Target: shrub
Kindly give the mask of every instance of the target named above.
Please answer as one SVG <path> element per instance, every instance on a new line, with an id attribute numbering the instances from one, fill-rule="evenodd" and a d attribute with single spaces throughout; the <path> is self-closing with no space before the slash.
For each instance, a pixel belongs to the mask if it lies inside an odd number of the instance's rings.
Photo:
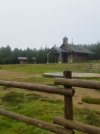
<path id="1" fill-rule="evenodd" d="M 85 97 L 81 99 L 83 100 L 82 101 L 86 103 L 93 104 L 100 104 L 100 98 L 93 98 L 89 97 Z"/>
<path id="2" fill-rule="evenodd" d="M 2 102 L 3 102 L 10 105 L 17 105 L 25 101 L 25 95 L 23 93 L 13 92 L 15 91 L 10 91 L 10 92 L 6 94 L 6 95 L 1 98 Z"/>

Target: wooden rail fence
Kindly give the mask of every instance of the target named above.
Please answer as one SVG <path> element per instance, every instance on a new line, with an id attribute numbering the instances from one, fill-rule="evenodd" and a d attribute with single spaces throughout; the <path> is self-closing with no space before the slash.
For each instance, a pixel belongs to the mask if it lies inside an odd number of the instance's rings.
<path id="1" fill-rule="evenodd" d="M 48 123 L 44 121 L 35 119 L 29 117 L 23 116 L 25 115 L 20 115 L 13 112 L 8 111 L 1 108 L 0 109 L 0 113 L 1 115 L 9 117 L 16 120 L 21 121 L 34 126 L 39 127 L 52 132 L 59 134 L 73 134 L 76 132 L 73 130 L 79 130 L 80 132 L 84 132 L 90 134 L 100 134 L 100 128 L 92 126 L 85 124 L 79 122 L 73 121 L 73 102 L 72 98 L 73 98 L 75 92 L 73 88 L 71 87 L 80 87 L 93 89 L 98 90 L 100 90 L 100 82 L 94 81 L 89 81 L 91 80 L 85 81 L 87 80 L 82 80 L 72 79 L 72 72 L 70 71 L 64 71 L 64 77 L 66 78 L 57 78 L 54 80 L 55 84 L 59 85 L 63 85 L 64 86 L 63 88 L 59 88 L 54 86 L 41 85 L 37 84 L 31 84 L 16 82 L 0 80 L 0 85 L 5 86 L 13 87 L 23 89 L 27 89 L 33 91 L 45 92 L 53 94 L 59 94 L 64 96 L 64 118 L 56 117 L 54 119 L 53 123 Z"/>

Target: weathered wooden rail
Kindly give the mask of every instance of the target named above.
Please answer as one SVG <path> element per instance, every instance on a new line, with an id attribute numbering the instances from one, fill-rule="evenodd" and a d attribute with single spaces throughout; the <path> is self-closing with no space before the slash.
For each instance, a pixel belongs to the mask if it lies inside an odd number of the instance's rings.
<path id="1" fill-rule="evenodd" d="M 71 131 L 67 129 L 67 130 L 59 126 L 49 123 L 48 123 L 44 121 L 35 119 L 22 115 L 21 115 L 11 112 L 8 111 L 3 109 L 0 109 L 0 114 L 11 118 L 16 120 L 21 121 L 28 124 L 33 125 L 37 127 L 42 128 L 46 130 L 60 134 L 69 134 L 70 132 Z"/>
<path id="2" fill-rule="evenodd" d="M 59 117 L 55 117 L 54 119 L 54 123 L 64 126 L 66 126 L 66 128 L 79 130 L 79 131 L 91 134 L 99 134 L 100 132 L 100 128 L 95 127 L 90 125 L 88 125 L 74 121 L 64 119 Z"/>
<path id="3" fill-rule="evenodd" d="M 0 80 L 0 85 L 5 86 L 13 87 L 23 89 L 27 89 L 33 91 L 45 92 L 53 94 L 59 94 L 64 96 L 64 118 L 56 117 L 54 119 L 53 123 L 48 123 L 44 121 L 35 119 L 21 115 L 5 110 L 1 108 L 0 109 L 0 113 L 1 115 L 9 117 L 16 120 L 21 121 L 34 126 L 39 127 L 46 130 L 59 134 L 73 134 L 76 132 L 73 130 L 79 130 L 79 131 L 91 134 L 100 134 L 100 128 L 92 126 L 78 122 L 72 121 L 73 119 L 73 102 L 72 97 L 73 97 L 75 92 L 73 88 L 71 87 L 75 87 L 92 88 L 98 90 L 100 90 L 100 82 L 94 81 L 89 81 L 81 80 L 71 79 L 72 77 L 72 73 L 69 71 L 65 71 L 64 73 L 64 77 L 66 78 L 57 78 L 54 80 L 56 85 L 64 85 L 64 87 L 62 88 L 57 87 L 53 86 L 42 85 L 36 84 L 32 84 L 16 82 Z M 57 124 L 54 124 L 55 123 Z"/>
<path id="4" fill-rule="evenodd" d="M 58 94 L 72 96 L 72 94 L 75 92 L 73 91 L 68 90 L 68 91 L 63 88 L 59 88 L 57 87 L 44 85 L 34 84 L 30 84 L 26 83 L 16 82 L 8 81 L 0 80 L 0 85 L 5 86 L 18 88 L 23 89 L 25 89 L 33 91 L 45 92 L 50 93 Z"/>
<path id="5" fill-rule="evenodd" d="M 100 82 L 99 81 L 87 80 L 71 79 L 59 78 L 56 78 L 55 80 L 55 84 L 64 85 L 68 86 L 69 84 L 69 86 L 80 87 L 93 89 L 100 90 Z"/>

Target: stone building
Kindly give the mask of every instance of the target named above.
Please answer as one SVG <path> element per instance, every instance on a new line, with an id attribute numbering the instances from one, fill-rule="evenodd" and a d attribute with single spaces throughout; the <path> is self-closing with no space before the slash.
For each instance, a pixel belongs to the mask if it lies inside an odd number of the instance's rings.
<path id="1" fill-rule="evenodd" d="M 51 55 L 53 58 L 53 62 L 60 63 L 70 63 L 82 61 L 86 61 L 90 60 L 90 58 L 93 53 L 93 52 L 90 51 L 84 47 L 80 45 L 69 44 L 68 42 L 68 38 L 66 37 L 64 37 L 63 40 L 63 44 L 59 47 L 57 47 L 55 46 L 50 49 L 47 54 L 47 63 L 50 63 L 50 59 Z"/>

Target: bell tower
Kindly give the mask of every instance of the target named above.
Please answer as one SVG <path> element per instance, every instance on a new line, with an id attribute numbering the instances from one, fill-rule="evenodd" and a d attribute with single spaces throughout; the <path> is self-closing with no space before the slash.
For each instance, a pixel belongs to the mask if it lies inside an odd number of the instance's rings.
<path id="1" fill-rule="evenodd" d="M 63 43 L 64 45 L 68 45 L 68 38 L 66 37 L 63 38 Z"/>

